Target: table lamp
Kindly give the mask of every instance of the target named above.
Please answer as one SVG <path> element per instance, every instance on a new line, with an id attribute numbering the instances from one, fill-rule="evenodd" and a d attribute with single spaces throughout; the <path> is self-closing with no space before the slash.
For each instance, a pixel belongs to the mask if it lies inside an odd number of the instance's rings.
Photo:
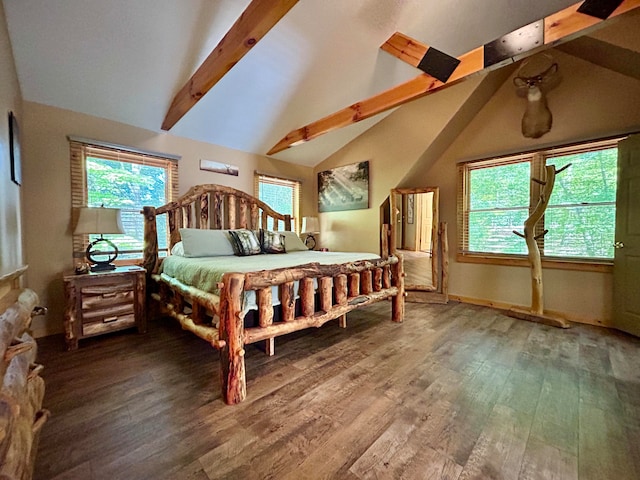
<path id="1" fill-rule="evenodd" d="M 120 209 L 102 207 L 80 207 L 78 222 L 73 234 L 100 234 L 100 238 L 89 244 L 86 250 L 86 256 L 91 265 L 90 270 L 95 272 L 112 270 L 116 268 L 112 262 L 118 257 L 118 250 L 115 244 L 107 239 L 103 238 L 103 234 L 121 234 L 125 233 L 122 225 Z M 105 251 L 100 249 L 105 247 Z"/>
<path id="2" fill-rule="evenodd" d="M 319 222 L 318 217 L 303 217 L 302 228 L 301 234 L 307 234 L 305 241 L 305 245 L 312 251 L 316 246 L 316 240 L 314 235 L 320 234 Z"/>

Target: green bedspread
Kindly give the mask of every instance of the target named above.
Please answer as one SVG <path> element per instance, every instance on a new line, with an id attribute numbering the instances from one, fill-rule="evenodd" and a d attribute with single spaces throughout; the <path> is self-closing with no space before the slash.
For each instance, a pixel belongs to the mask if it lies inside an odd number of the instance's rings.
<path id="1" fill-rule="evenodd" d="M 219 292 L 217 286 L 226 272 L 235 272 L 242 273 L 293 267 L 310 263 L 318 263 L 324 265 L 340 264 L 380 258 L 374 253 L 345 252 L 297 251 L 284 254 L 265 254 L 241 257 L 237 256 L 226 256 L 189 258 L 175 255 L 165 258 L 162 263 L 161 272 L 183 283 L 217 295 Z M 254 292 L 246 292 L 242 307 L 245 311 L 256 308 Z M 277 288 L 274 288 L 274 306 L 279 304 Z M 294 290 L 297 295 L 297 281 Z"/>

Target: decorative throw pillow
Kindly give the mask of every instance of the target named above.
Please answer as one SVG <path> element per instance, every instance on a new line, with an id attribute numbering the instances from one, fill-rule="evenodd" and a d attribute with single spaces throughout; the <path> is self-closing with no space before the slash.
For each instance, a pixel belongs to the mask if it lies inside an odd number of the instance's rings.
<path id="1" fill-rule="evenodd" d="M 178 256 L 185 256 L 183 243 L 184 242 L 180 241 L 173 246 L 171 250 L 171 255 Z"/>
<path id="2" fill-rule="evenodd" d="M 300 251 L 305 251 L 309 250 L 296 233 L 292 231 L 278 231 L 277 233 L 283 235 L 285 238 L 285 246 L 287 252 Z"/>
<path id="3" fill-rule="evenodd" d="M 233 230 L 229 231 L 230 238 L 232 239 L 232 244 L 234 248 L 235 255 L 240 256 L 246 256 L 260 254 L 261 250 L 260 242 L 253 231 L 246 229 L 240 229 L 238 230 Z"/>
<path id="4" fill-rule="evenodd" d="M 260 242 L 262 249 L 263 253 L 273 254 L 286 253 L 285 242 L 285 238 L 282 234 L 268 230 L 260 229 Z"/>

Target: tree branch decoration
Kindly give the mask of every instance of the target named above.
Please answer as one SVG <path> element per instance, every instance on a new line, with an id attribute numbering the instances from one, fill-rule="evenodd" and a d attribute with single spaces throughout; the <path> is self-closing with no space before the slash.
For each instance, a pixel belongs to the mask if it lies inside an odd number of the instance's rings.
<path id="1" fill-rule="evenodd" d="M 544 314 L 543 285 L 541 258 L 537 241 L 549 232 L 545 230 L 536 236 L 535 227 L 542 217 L 546 209 L 554 187 L 556 176 L 572 165 L 568 164 L 557 171 L 555 165 L 545 166 L 546 177 L 544 181 L 536 178 L 531 179 L 542 186 L 540 197 L 536 206 L 524 223 L 524 234 L 517 231 L 512 232 L 525 239 L 528 252 L 528 258 L 531 269 L 532 298 L 530 312 L 515 312 L 517 317 L 549 324 L 566 328 L 570 326 L 565 319 L 550 318 Z"/>

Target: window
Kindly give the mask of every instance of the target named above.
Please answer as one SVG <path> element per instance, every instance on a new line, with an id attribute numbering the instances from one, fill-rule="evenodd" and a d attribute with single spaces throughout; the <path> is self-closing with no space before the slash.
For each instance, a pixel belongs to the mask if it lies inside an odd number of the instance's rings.
<path id="1" fill-rule="evenodd" d="M 279 178 L 263 174 L 256 173 L 254 186 L 255 196 L 265 203 L 278 213 L 291 215 L 293 222 L 293 227 L 294 231 L 298 232 L 300 182 L 296 180 Z M 274 226 L 271 224 L 266 227 L 271 230 Z"/>
<path id="2" fill-rule="evenodd" d="M 527 249 L 524 240 L 512 231 L 522 232 L 524 222 L 535 207 L 541 194 L 542 186 L 531 179 L 543 180 L 545 165 L 554 165 L 559 170 L 571 163 L 571 166 L 557 175 L 551 197 L 543 218 L 536 226 L 541 255 L 547 260 L 612 263 L 615 228 L 615 202 L 617 178 L 617 139 L 512 156 L 466 163 L 459 166 L 458 219 L 460 233 L 458 251 L 460 257 L 486 257 L 527 256 Z"/>
<path id="3" fill-rule="evenodd" d="M 126 233 L 122 235 L 104 235 L 115 243 L 119 251 L 118 260 L 130 261 L 142 258 L 144 235 L 144 221 L 140 211 L 143 206 L 162 206 L 177 197 L 178 175 L 177 159 L 130 151 L 123 148 L 81 142 L 70 139 L 72 183 L 72 206 L 107 207 L 121 209 L 122 223 Z M 74 258 L 83 258 L 88 243 L 97 239 L 100 235 L 74 235 Z M 161 251 L 166 251 L 168 242 L 166 222 L 158 222 L 158 246 Z"/>

